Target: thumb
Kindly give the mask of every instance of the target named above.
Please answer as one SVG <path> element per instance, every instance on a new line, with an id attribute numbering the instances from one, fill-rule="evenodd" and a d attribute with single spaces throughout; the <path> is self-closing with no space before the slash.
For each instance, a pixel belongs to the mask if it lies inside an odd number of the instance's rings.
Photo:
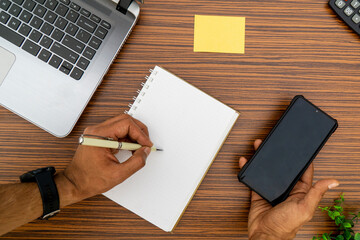
<path id="1" fill-rule="evenodd" d="M 337 187 L 340 183 L 336 180 L 332 179 L 328 179 L 326 180 L 320 180 L 315 183 L 310 189 L 308 193 L 306 195 L 304 199 L 305 202 L 309 210 L 314 211 L 318 205 L 326 191 L 329 189 Z"/>
<path id="2" fill-rule="evenodd" d="M 142 147 L 134 152 L 134 154 L 126 161 L 121 164 L 122 169 L 125 171 L 124 174 L 125 176 L 126 174 L 126 178 L 129 177 L 140 169 L 145 166 L 146 162 L 146 158 L 147 158 L 151 151 L 152 150 L 148 147 Z"/>

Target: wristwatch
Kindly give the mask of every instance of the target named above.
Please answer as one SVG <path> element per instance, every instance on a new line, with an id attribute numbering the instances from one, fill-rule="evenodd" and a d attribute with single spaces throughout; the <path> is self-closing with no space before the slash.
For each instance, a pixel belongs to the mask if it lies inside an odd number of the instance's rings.
<path id="1" fill-rule="evenodd" d="M 37 182 L 40 192 L 42 198 L 43 206 L 43 215 L 39 219 L 47 219 L 57 214 L 60 210 L 60 204 L 58 191 L 55 183 L 53 177 L 56 171 L 54 167 L 45 167 L 47 168 L 42 168 L 35 170 L 27 172 L 20 176 L 20 180 L 22 183 L 29 182 Z"/>

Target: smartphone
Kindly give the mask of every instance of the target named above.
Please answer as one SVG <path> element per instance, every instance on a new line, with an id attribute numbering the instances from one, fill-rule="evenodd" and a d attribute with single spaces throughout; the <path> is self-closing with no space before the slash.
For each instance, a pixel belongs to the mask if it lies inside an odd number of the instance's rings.
<path id="1" fill-rule="evenodd" d="M 336 129 L 338 125 L 336 120 L 331 117 L 302 96 L 299 95 L 294 97 L 289 106 L 280 119 L 257 150 L 253 156 L 243 168 L 238 175 L 238 179 L 269 202 L 273 206 L 285 200 L 297 182 L 301 177 L 331 135 Z"/>

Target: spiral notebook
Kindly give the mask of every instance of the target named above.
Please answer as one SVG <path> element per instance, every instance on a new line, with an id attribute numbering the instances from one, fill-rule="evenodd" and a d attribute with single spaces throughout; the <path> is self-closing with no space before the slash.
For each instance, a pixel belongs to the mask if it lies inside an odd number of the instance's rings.
<path id="1" fill-rule="evenodd" d="M 146 166 L 122 183 L 104 194 L 107 197 L 165 231 L 169 232 L 173 230 L 188 205 L 238 117 L 239 113 L 176 76 L 157 66 L 153 70 L 132 104 L 128 114 L 140 120 L 148 126 L 151 139 L 157 147 L 162 148 L 163 152 L 152 152 L 146 161 Z M 117 156 L 120 162 L 125 161 L 132 153 L 121 150 Z"/>

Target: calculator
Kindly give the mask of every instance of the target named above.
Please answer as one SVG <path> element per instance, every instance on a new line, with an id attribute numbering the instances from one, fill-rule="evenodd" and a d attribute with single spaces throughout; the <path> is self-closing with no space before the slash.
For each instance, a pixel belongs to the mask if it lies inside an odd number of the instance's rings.
<path id="1" fill-rule="evenodd" d="M 360 0 L 330 0 L 329 3 L 330 6 L 341 19 L 352 29 L 359 35 L 360 35 Z"/>

